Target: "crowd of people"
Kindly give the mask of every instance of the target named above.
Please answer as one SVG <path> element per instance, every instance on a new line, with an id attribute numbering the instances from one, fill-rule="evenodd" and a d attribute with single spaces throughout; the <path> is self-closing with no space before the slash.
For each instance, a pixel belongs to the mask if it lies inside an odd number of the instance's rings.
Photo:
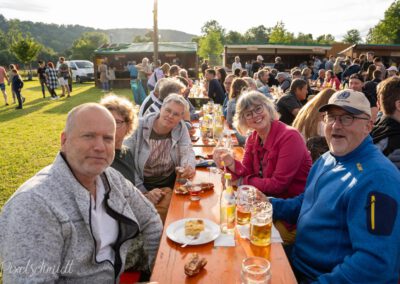
<path id="1" fill-rule="evenodd" d="M 325 60 L 314 59 L 312 67 L 305 64 L 288 70 L 281 57 L 277 57 L 272 68 L 263 66 L 263 56 L 259 55 L 253 63 L 242 65 L 239 56 L 235 57 L 231 70 L 223 67 L 211 68 L 205 60 L 202 64 L 204 95 L 222 106 L 227 125 L 233 129 L 240 145 L 244 145 L 244 157 L 240 160 L 230 152 L 213 151 L 214 162 L 232 175 L 234 182 L 254 186 L 270 198 L 273 208 L 274 223 L 284 242 L 285 249 L 299 283 L 397 283 L 400 271 L 400 245 L 397 239 L 400 232 L 399 192 L 400 172 L 400 79 L 392 66 L 386 69 L 380 60 L 369 53 L 349 62 L 331 56 Z M 174 64 L 156 62 L 153 69 L 145 57 L 140 64 L 128 62 L 130 77 L 142 86 L 146 95 L 138 111 L 128 99 L 112 94 L 105 95 L 99 103 L 86 103 L 73 108 L 68 114 L 60 142 L 60 151 L 51 165 L 43 169 L 19 188 L 5 205 L 0 216 L 0 257 L 3 267 L 3 282 L 8 283 L 28 282 L 33 276 L 36 282 L 71 281 L 75 283 L 114 282 L 125 271 L 141 271 L 143 280 L 148 280 L 155 258 L 176 179 L 176 167 L 182 168 L 182 177 L 192 179 L 196 173 L 196 161 L 190 136 L 193 121 L 201 120 L 202 112 L 196 111 L 189 99 L 190 88 L 196 83 L 189 78 L 186 70 Z M 41 80 L 43 95 L 50 78 L 59 76 L 68 95 L 68 81 L 63 72 L 53 73 L 49 62 Z M 108 66 L 104 61 L 99 70 L 103 90 L 109 91 Z M 38 269 L 24 273 L 14 273 L 19 267 L 59 267 L 56 274 Z M 21 87 L 15 79 L 16 97 L 22 108 Z"/>

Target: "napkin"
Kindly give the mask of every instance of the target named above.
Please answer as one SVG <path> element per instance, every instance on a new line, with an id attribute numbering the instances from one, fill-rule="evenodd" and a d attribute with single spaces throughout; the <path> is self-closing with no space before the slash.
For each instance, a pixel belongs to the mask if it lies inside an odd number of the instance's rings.
<path id="1" fill-rule="evenodd" d="M 232 234 L 225 234 L 221 233 L 218 238 L 214 241 L 214 247 L 234 247 L 235 245 L 234 235 Z"/>
<path id="2" fill-rule="evenodd" d="M 248 224 L 246 225 L 236 225 L 236 226 L 238 229 L 239 234 L 241 238 L 249 239 L 250 237 L 250 225 Z M 274 243 L 282 243 L 283 241 L 280 235 L 280 234 L 273 224 L 272 227 L 271 242 Z"/>

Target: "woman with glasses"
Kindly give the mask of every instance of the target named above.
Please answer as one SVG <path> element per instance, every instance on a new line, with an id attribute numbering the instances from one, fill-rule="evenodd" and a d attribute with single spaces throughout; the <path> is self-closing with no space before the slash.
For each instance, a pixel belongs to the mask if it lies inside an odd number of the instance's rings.
<path id="1" fill-rule="evenodd" d="M 232 174 L 234 179 L 242 179 L 242 184 L 251 185 L 256 187 L 261 191 L 268 196 L 284 198 L 290 198 L 301 194 L 304 190 L 306 181 L 312 162 L 304 141 L 300 133 L 295 129 L 286 125 L 278 120 L 278 116 L 273 103 L 262 94 L 256 91 L 242 94 L 237 103 L 236 110 L 235 120 L 234 124 L 241 133 L 245 133 L 249 130 L 253 130 L 246 142 L 244 156 L 242 161 L 235 160 L 231 153 L 223 153 L 218 157 L 214 156 L 217 163 L 224 161 L 225 166 Z M 293 243 L 295 236 L 295 227 L 291 225 L 277 222 L 275 225 L 280 232 L 285 243 Z"/>
<path id="2" fill-rule="evenodd" d="M 171 94 L 164 99 L 160 112 L 151 113 L 141 118 L 137 129 L 124 143 L 134 155 L 135 185 L 145 194 L 149 193 L 157 189 L 166 188 L 172 189 L 176 180 L 175 167 L 184 167 L 182 178 L 192 178 L 195 173 L 195 156 L 188 130 L 183 119 L 184 115 L 189 109 L 188 103 L 182 95 L 175 94 Z M 160 199 L 164 196 L 156 194 Z"/>

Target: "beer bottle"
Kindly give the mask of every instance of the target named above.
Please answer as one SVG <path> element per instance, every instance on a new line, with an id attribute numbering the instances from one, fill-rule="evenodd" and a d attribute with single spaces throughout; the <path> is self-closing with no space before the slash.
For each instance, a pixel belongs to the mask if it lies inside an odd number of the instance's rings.
<path id="1" fill-rule="evenodd" d="M 222 191 L 220 203 L 220 225 L 222 233 L 230 234 L 234 234 L 235 223 L 235 219 L 236 203 L 234 192 L 232 185 L 232 177 L 230 173 L 224 173 L 225 183 L 225 189 Z"/>

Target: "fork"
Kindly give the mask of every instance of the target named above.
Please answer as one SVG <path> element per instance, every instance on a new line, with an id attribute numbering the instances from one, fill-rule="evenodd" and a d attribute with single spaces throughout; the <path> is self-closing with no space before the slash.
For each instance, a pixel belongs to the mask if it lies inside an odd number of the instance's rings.
<path id="1" fill-rule="evenodd" d="M 192 243 L 193 241 L 198 239 L 199 235 L 198 233 L 197 235 L 193 236 L 187 236 L 188 238 L 190 237 L 190 240 L 187 242 L 181 245 L 182 249 L 183 248 Z"/>

